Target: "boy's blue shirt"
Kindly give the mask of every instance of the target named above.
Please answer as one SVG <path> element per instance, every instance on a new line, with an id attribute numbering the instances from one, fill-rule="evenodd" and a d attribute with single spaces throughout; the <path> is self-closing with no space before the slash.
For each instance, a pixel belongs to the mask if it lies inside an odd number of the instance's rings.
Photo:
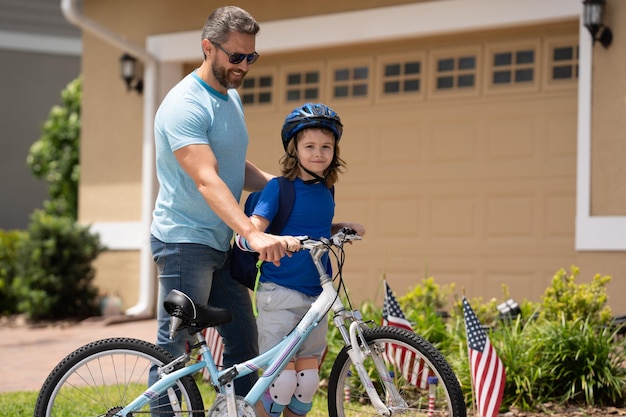
<path id="1" fill-rule="evenodd" d="M 294 181 L 295 193 L 295 198 L 291 213 L 281 235 L 300 236 L 304 235 L 316 238 L 330 236 L 335 204 L 331 191 L 323 184 L 319 183 L 307 185 L 297 177 Z M 263 263 L 260 282 L 273 282 L 286 287 L 297 290 L 307 295 L 316 296 L 321 293 L 319 275 L 311 259 L 308 251 L 299 251 L 288 257 L 281 258 L 280 268 L 270 263 Z M 278 211 L 279 201 L 279 180 L 273 179 L 266 185 L 252 213 L 271 221 Z M 329 260 L 327 254 L 323 260 L 328 264 Z"/>

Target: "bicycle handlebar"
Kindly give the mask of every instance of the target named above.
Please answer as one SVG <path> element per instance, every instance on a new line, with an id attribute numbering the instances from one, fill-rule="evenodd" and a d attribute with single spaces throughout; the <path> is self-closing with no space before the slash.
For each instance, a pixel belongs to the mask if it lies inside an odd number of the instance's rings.
<path id="1" fill-rule="evenodd" d="M 323 246 L 326 247 L 330 245 L 340 247 L 342 247 L 344 243 L 362 239 L 363 238 L 355 233 L 357 232 L 348 227 L 344 227 L 335 234 L 329 238 L 322 238 L 316 239 L 305 236 L 295 236 L 296 239 L 300 240 L 302 248 L 310 250 Z"/>

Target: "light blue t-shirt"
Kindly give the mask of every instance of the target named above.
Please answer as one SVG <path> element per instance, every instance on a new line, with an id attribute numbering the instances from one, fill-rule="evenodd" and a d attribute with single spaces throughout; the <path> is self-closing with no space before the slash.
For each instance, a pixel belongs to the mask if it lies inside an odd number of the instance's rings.
<path id="1" fill-rule="evenodd" d="M 198 190 L 194 182 L 178 163 L 173 152 L 186 146 L 194 144 L 208 144 L 217 159 L 219 175 L 231 191 L 235 199 L 239 201 L 244 186 L 245 166 L 248 137 L 241 100 L 236 90 L 230 89 L 225 96 L 209 86 L 194 71 L 183 79 L 167 94 L 156 113 L 154 127 L 155 136 L 156 170 L 159 187 L 150 232 L 158 239 L 167 243 L 194 243 L 207 245 L 221 251 L 228 251 L 233 232 L 211 209 Z"/>
<path id="2" fill-rule="evenodd" d="M 295 178 L 294 183 L 295 197 L 291 213 L 280 235 L 301 236 L 305 235 L 315 238 L 330 237 L 335 205 L 332 193 L 324 184 L 318 183 L 307 185 L 299 178 Z M 307 295 L 316 296 L 322 292 L 318 273 L 307 249 L 295 253 L 290 257 L 283 257 L 280 261 L 280 268 L 271 263 L 264 263 L 262 267 L 260 281 L 265 282 L 269 281 L 301 292 Z M 272 221 L 278 212 L 280 186 L 277 179 L 272 179 L 265 187 L 252 213 Z M 327 253 L 322 260 L 327 264 L 327 271 L 330 267 Z"/>

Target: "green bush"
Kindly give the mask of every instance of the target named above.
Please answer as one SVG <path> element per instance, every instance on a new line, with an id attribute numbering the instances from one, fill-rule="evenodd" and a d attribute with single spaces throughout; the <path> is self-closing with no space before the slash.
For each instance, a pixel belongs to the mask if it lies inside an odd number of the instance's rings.
<path id="1" fill-rule="evenodd" d="M 82 92 L 82 78 L 78 77 L 67 85 L 61 93 L 62 105 L 54 106 L 43 126 L 42 135 L 31 147 L 27 159 L 27 163 L 35 177 L 45 179 L 49 184 L 48 191 L 51 199 L 45 202 L 44 206 L 47 213 L 62 216 L 67 216 L 73 219 L 77 219 L 78 187 L 80 174 L 79 151 L 81 121 L 80 116 Z"/>
<path id="2" fill-rule="evenodd" d="M 573 402 L 591 405 L 623 405 L 626 386 L 626 369 L 623 365 L 626 358 L 624 351 L 624 343 L 616 340 L 614 332 L 608 327 L 599 328 L 592 320 L 579 319 L 567 321 L 564 314 L 562 320 L 543 322 L 533 328 L 531 338 L 534 342 L 532 350 L 536 358 L 537 367 L 544 371 L 541 377 L 541 387 L 548 387 L 545 392 L 552 398 L 560 402 Z"/>
<path id="3" fill-rule="evenodd" d="M 447 299 L 452 293 L 455 285 L 451 285 L 442 287 L 436 284 L 433 277 L 429 277 L 424 279 L 410 291 L 397 299 L 408 320 L 410 321 L 415 332 L 419 334 L 434 345 L 441 350 L 445 350 L 451 339 L 449 337 L 444 314 L 449 314 L 442 309 L 448 304 Z"/>
<path id="4" fill-rule="evenodd" d="M 16 312 L 17 306 L 16 298 L 11 288 L 15 276 L 17 248 L 20 242 L 28 238 L 28 236 L 25 232 L 16 230 L 10 231 L 6 231 L 0 230 L 0 315 L 11 314 Z"/>
<path id="5" fill-rule="evenodd" d="M 507 375 L 502 408 L 516 407 L 525 410 L 536 410 L 545 402 L 623 405 L 626 395 L 624 340 L 616 338 L 615 330 L 608 326 L 611 320 L 610 309 L 606 306 L 607 296 L 605 287 L 612 277 L 596 274 L 589 283 L 576 283 L 580 270 L 573 266 L 569 275 L 562 269 L 555 274 L 540 303 L 534 303 L 524 300 L 520 303 L 522 314 L 514 320 L 506 321 L 499 320 L 495 300 L 484 303 L 474 300 L 470 301 L 481 323 L 490 327 L 489 338 L 505 367 Z M 458 329 L 449 333 L 456 340 L 450 344 L 462 344 L 466 349 L 453 349 L 443 352 L 449 359 L 462 384 L 466 399 L 471 403 L 471 382 L 469 374 L 465 335 L 458 332 L 459 323 L 463 322 L 462 308 L 458 302 L 454 307 L 448 329 Z"/>
<path id="6" fill-rule="evenodd" d="M 18 245 L 16 276 L 12 286 L 13 292 L 18 301 L 18 311 L 24 313 L 32 320 L 48 319 L 83 318 L 97 314 L 97 302 L 98 290 L 91 284 L 96 273 L 90 264 L 104 248 L 100 244 L 99 237 L 90 233 L 88 227 L 80 226 L 72 218 L 54 216 L 38 210 L 33 213 L 28 231 L 29 238 Z"/>
<path id="7" fill-rule="evenodd" d="M 569 276 L 563 268 L 557 272 L 552 279 L 551 285 L 544 293 L 540 315 L 547 320 L 561 320 L 563 314 L 566 321 L 572 321 L 580 319 L 589 320 L 596 324 L 608 324 L 611 320 L 611 310 L 606 304 L 608 298 L 605 286 L 613 278 L 605 275 L 596 274 L 590 283 L 578 285 L 575 281 L 581 273 L 578 267 L 572 266 Z"/>
<path id="8" fill-rule="evenodd" d="M 607 302 L 606 285 L 612 277 L 596 274 L 589 283 L 578 283 L 579 269 L 573 266 L 569 275 L 563 269 L 556 272 L 540 303 L 520 300 L 521 315 L 512 320 L 501 320 L 496 306 L 510 297 L 507 287 L 503 287 L 503 299 L 483 301 L 479 298 L 469 300 L 482 325 L 487 326 L 490 341 L 506 368 L 506 380 L 501 412 L 512 407 L 527 411 L 537 411 L 546 403 L 598 404 L 623 406 L 626 396 L 626 342 L 615 334 L 617 330 L 609 326 L 611 319 Z M 469 367 L 465 326 L 461 302 L 458 295 L 451 308 L 449 318 L 444 320 L 438 312 L 444 306 L 454 287 L 439 287 L 432 277 L 423 280 L 406 294 L 397 298 L 401 308 L 413 326 L 414 331 L 433 343 L 447 359 L 458 378 L 468 407 L 472 407 L 472 384 Z M 366 301 L 361 307 L 364 317 L 377 324 L 381 321 L 382 307 Z M 329 335 L 329 359 L 342 347 L 339 334 L 331 325 Z M 322 369 L 322 375 L 326 375 L 324 371 L 333 364 L 327 360 Z"/>

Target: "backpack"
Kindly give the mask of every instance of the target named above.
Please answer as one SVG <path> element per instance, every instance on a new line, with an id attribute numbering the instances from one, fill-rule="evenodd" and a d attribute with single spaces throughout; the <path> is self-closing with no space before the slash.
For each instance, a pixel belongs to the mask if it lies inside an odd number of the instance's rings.
<path id="1" fill-rule="evenodd" d="M 233 278 L 253 291 L 258 270 L 258 253 L 243 251 L 234 243 L 232 248 L 231 269 L 231 274 Z M 279 183 L 279 204 L 277 214 L 267 228 L 266 233 L 277 235 L 281 233 L 287 222 L 290 216 L 295 199 L 295 187 L 293 181 L 289 180 L 283 176 L 276 177 Z M 260 197 L 262 191 L 258 191 L 250 194 L 247 198 L 244 205 L 244 213 L 250 217 Z M 334 186 L 330 190 L 334 198 Z"/>

